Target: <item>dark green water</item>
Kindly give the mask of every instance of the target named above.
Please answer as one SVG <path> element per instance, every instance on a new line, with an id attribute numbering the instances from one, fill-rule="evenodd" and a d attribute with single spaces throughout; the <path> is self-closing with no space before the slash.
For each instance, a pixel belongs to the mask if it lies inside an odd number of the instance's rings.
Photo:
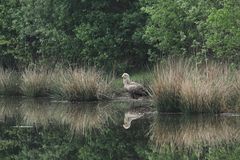
<path id="1" fill-rule="evenodd" d="M 240 118 L 236 115 L 183 115 L 179 114 L 173 115 L 159 114 L 146 103 L 136 102 L 122 102 L 82 103 L 74 104 L 63 102 L 53 102 L 43 99 L 33 100 L 12 98 L 10 99 L 0 99 L 0 159 L 10 159 L 33 160 L 38 159 L 42 160 L 63 159 L 69 160 L 73 159 L 86 160 L 129 160 L 188 159 L 239 159 L 240 155 Z"/>

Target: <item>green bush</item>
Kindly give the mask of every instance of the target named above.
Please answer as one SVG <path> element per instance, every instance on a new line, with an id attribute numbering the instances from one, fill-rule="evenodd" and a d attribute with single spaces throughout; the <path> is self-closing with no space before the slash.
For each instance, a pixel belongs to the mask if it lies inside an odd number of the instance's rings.
<path id="1" fill-rule="evenodd" d="M 214 56 L 218 58 L 224 58 L 228 61 L 232 62 L 236 62 L 235 63 L 240 61 L 240 52 L 239 47 L 240 49 L 240 44 L 238 43 L 240 40 L 240 22 L 239 24 L 240 16 L 240 2 L 235 0 L 232 0 L 228 1 L 224 1 L 224 6 L 220 9 L 213 9 L 207 19 L 206 24 L 207 31 L 206 34 L 206 43 L 207 47 L 211 49 L 214 53 Z"/>
<path id="2" fill-rule="evenodd" d="M 130 1 L 122 0 L 103 0 L 99 1 L 95 0 L 74 0 L 70 1 L 66 0 L 29 0 L 21 1 L 17 0 L 5 1 L 0 1 L 0 57 L 0 62 L 4 67 L 17 68 L 22 68 L 27 66 L 32 63 L 39 64 L 47 64 L 54 67 L 59 62 L 65 65 L 69 64 L 75 66 L 92 65 L 106 69 L 111 71 L 124 72 L 129 69 L 134 69 L 157 62 L 163 58 L 170 55 L 181 56 L 192 56 L 201 61 L 207 58 L 211 58 L 235 63 L 239 63 L 239 41 L 240 33 L 239 18 L 240 3 L 236 0 L 220 0 L 216 1 L 208 0 L 182 0 L 176 1 L 154 0 L 134 0 Z"/>
<path id="3" fill-rule="evenodd" d="M 141 65 L 147 61 L 145 53 L 147 50 L 146 45 L 141 37 L 146 19 L 145 15 L 140 9 L 140 5 L 137 0 L 129 1 L 120 1 L 116 0 L 110 1 L 105 0 L 99 1 L 83 1 L 75 0 L 71 1 L 65 0 L 28 0 L 24 1 L 12 0 L 10 1 L 1 1 L 0 6 L 1 10 L 0 15 L 0 24 L 1 22 L 0 35 L 1 63 L 6 66 L 11 67 L 15 66 L 20 67 L 25 66 L 31 63 L 55 65 L 56 63 L 61 62 L 66 65 L 71 64 L 75 65 L 84 64 L 93 65 L 110 70 L 115 70 L 122 71 L 127 68 L 132 68 L 137 65 L 141 66 L 136 60 L 141 61 Z"/>

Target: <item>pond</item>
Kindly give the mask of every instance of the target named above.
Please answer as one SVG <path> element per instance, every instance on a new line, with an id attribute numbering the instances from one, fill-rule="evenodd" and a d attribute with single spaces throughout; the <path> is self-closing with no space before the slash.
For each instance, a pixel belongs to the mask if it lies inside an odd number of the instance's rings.
<path id="1" fill-rule="evenodd" d="M 238 159 L 240 152 L 240 117 L 236 114 L 212 114 L 196 115 L 168 114 L 158 113 L 150 102 L 134 101 L 122 102 L 124 101 L 103 102 L 73 103 L 52 101 L 44 99 L 37 99 L 1 98 L 0 103 L 0 159 L 43 159 L 90 160 L 123 160 L 186 159 Z"/>

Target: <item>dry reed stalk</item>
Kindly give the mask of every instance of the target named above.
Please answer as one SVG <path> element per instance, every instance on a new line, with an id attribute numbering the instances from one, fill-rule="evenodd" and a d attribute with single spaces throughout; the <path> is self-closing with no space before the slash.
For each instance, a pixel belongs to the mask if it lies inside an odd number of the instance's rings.
<path id="1" fill-rule="evenodd" d="M 192 62 L 188 60 L 184 60 L 176 61 L 169 60 L 165 65 L 162 64 L 155 67 L 154 75 L 155 75 L 152 87 L 154 94 L 154 99 L 159 111 L 190 112 L 221 112 L 232 111 L 236 110 L 236 105 L 239 105 L 237 94 L 238 90 L 238 86 L 234 87 L 235 84 L 240 84 L 235 82 L 236 76 L 236 71 L 231 71 L 228 67 L 224 65 L 220 65 L 216 63 L 210 63 L 206 66 L 195 68 Z"/>
<path id="2" fill-rule="evenodd" d="M 108 98 L 107 93 L 110 85 L 109 84 L 103 77 L 101 73 L 96 71 L 95 69 L 86 69 L 80 68 L 82 69 L 66 69 L 68 70 L 61 69 L 56 71 L 56 69 L 54 72 L 52 76 L 52 80 L 53 90 L 52 88 L 55 97 L 72 101 L 86 101 L 84 100 L 91 101 L 98 100 L 104 98 Z"/>
<path id="3" fill-rule="evenodd" d="M 0 94 L 3 95 L 19 95 L 20 93 L 19 84 L 20 84 L 18 76 L 16 72 L 8 70 L 3 70 L 5 69 L 0 68 Z"/>
<path id="4" fill-rule="evenodd" d="M 22 74 L 22 79 L 21 88 L 23 95 L 31 97 L 35 97 L 46 96 L 49 94 L 50 84 L 50 75 L 47 70 L 46 70 L 43 68 L 38 69 L 36 68 L 30 69 L 32 68 L 27 68 Z"/>

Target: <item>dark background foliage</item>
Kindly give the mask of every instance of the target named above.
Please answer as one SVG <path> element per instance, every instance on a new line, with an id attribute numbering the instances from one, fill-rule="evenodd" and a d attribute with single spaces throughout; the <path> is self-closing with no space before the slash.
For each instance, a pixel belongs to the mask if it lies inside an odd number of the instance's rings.
<path id="1" fill-rule="evenodd" d="M 58 64 L 78 66 L 87 65 L 93 65 L 110 71 L 114 70 L 122 72 L 128 69 L 134 69 L 153 64 L 166 57 L 171 56 L 192 57 L 201 62 L 207 58 L 227 61 L 234 64 L 238 63 L 240 59 L 240 2 L 237 0 L 181 0 L 175 1 L 153 0 L 72 0 L 0 0 L 0 63 L 5 67 L 18 69 L 33 64 L 47 65 L 53 67 Z"/>

